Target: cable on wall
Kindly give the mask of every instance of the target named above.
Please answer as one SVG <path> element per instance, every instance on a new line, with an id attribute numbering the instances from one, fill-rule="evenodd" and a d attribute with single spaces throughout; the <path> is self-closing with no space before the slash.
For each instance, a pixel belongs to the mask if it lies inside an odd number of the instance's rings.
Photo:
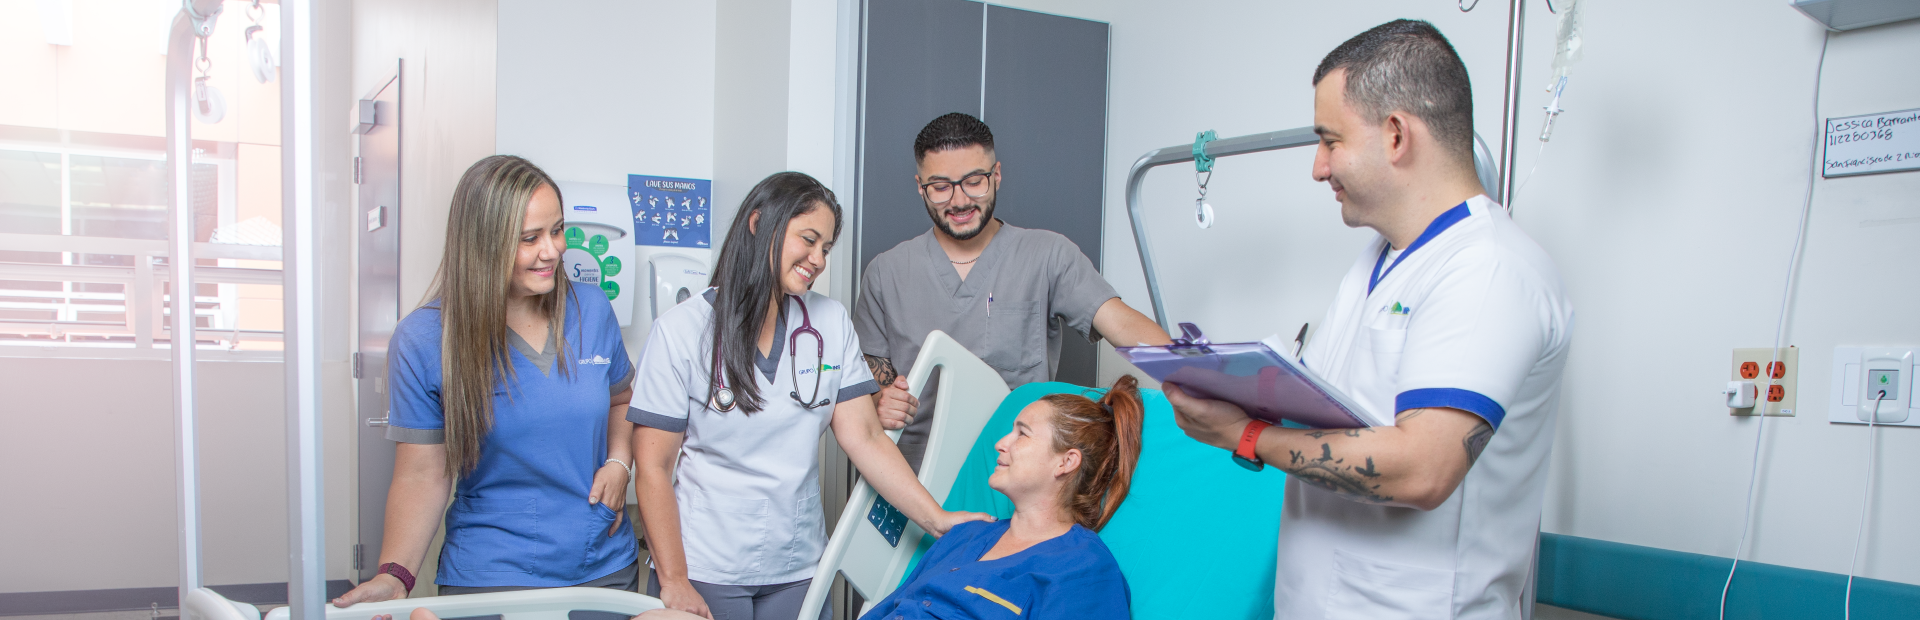
<path id="1" fill-rule="evenodd" d="M 1821 130 L 1815 129 L 1811 141 L 1810 169 L 1792 248 L 1788 258 L 1772 351 L 1772 364 L 1778 364 L 1790 302 L 1810 216 L 1811 201 L 1820 165 Z M 1762 440 L 1766 428 L 1767 416 L 1761 414 L 1755 437 L 1740 536 L 1729 572 L 1723 587 L 1719 608 L 1719 619 L 1725 620 L 1726 600 L 1750 531 Z M 1820 89 L 1826 52 L 1831 38 L 1831 30 L 1823 34 L 1813 87 L 1812 114 L 1816 127 L 1823 126 L 1819 108 Z"/>
<path id="2" fill-rule="evenodd" d="M 1846 591 L 1843 607 L 1843 620 L 1850 620 L 1851 591 L 1854 579 L 1854 569 L 1857 562 L 1861 542 L 1864 537 L 1869 511 L 1875 469 L 1878 426 L 1877 422 L 1880 406 L 1886 396 L 1886 390 L 1881 390 L 1875 400 L 1872 414 L 1868 420 L 1869 431 L 1867 456 L 1866 489 L 1863 495 L 1860 518 L 1857 526 L 1856 537 L 1848 568 Z"/>

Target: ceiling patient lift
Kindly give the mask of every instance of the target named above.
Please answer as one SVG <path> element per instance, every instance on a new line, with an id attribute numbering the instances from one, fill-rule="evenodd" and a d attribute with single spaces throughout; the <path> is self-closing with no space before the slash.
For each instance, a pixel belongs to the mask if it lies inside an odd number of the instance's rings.
<path id="1" fill-rule="evenodd" d="M 1299 128 L 1217 140 L 1212 130 L 1201 132 L 1193 143 L 1165 147 L 1146 152 L 1132 165 L 1127 178 L 1125 200 L 1136 246 L 1142 264 L 1155 321 L 1169 333 L 1176 333 L 1167 315 L 1139 197 L 1146 174 L 1152 168 L 1191 161 L 1195 163 L 1199 197 L 1195 203 L 1195 221 L 1202 229 L 1211 227 L 1215 215 L 1205 196 L 1214 161 L 1219 158 L 1314 145 L 1319 139 L 1311 127 Z M 1520 60 L 1525 0 L 1510 0 L 1501 132 L 1501 151 L 1498 160 L 1476 132 L 1474 138 L 1474 164 L 1481 183 L 1491 198 L 1512 211 L 1515 175 L 1504 173 L 1512 170 L 1517 150 Z M 1560 112 L 1557 93 L 1554 102 L 1548 109 L 1547 123 L 1540 140 L 1546 141 L 1552 120 Z M 1557 85 L 1564 89 L 1564 61 L 1556 57 L 1555 68 L 1561 78 Z M 1471 6 L 1461 0 L 1460 11 L 1471 11 L 1478 2 Z M 1568 28 L 1563 24 L 1561 38 L 1568 38 Z"/>
<path id="2" fill-rule="evenodd" d="M 1293 129 L 1215 140 L 1212 131 L 1201 132 L 1193 144 L 1171 146 L 1149 151 L 1136 161 L 1129 172 L 1125 197 L 1134 237 L 1147 283 L 1155 321 L 1170 333 L 1178 333 L 1168 319 L 1141 208 L 1141 188 L 1147 172 L 1152 168 L 1191 161 L 1195 164 L 1200 197 L 1196 202 L 1196 223 L 1202 228 L 1210 228 L 1214 216 L 1211 207 L 1205 200 L 1207 182 L 1210 178 L 1214 161 L 1219 158 L 1314 145 L 1320 140 L 1311 127 Z M 1474 141 L 1474 159 L 1476 171 L 1482 184 L 1497 203 L 1500 199 L 1497 170 L 1487 146 L 1476 134 Z"/>

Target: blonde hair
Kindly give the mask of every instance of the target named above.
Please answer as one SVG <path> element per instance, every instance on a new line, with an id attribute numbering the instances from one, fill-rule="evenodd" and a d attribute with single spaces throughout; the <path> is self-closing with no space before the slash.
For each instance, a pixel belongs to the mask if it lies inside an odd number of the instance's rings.
<path id="1" fill-rule="evenodd" d="M 558 188 L 547 174 L 524 158 L 494 154 L 475 163 L 460 178 L 451 203 L 444 252 L 427 299 L 438 301 L 442 319 L 442 399 L 448 474 L 455 477 L 470 472 L 478 463 L 483 440 L 492 428 L 492 403 L 495 386 L 515 378 L 507 338 L 506 306 L 527 206 L 540 187 L 550 187 L 559 196 Z M 549 320 L 554 333 L 564 334 L 565 299 L 571 288 L 566 282 L 557 282 L 553 290 L 536 298 L 536 306 Z M 556 359 L 567 359 L 565 338 L 557 338 Z M 568 364 L 556 364 L 563 374 L 568 373 Z"/>

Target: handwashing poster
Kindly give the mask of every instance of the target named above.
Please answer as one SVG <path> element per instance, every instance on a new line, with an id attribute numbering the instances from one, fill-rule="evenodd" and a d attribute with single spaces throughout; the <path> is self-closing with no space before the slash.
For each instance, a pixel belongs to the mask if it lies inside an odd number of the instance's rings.
<path id="1" fill-rule="evenodd" d="M 707 180 L 635 175 L 628 175 L 628 196 L 632 207 L 635 245 L 711 249 L 711 181 Z"/>

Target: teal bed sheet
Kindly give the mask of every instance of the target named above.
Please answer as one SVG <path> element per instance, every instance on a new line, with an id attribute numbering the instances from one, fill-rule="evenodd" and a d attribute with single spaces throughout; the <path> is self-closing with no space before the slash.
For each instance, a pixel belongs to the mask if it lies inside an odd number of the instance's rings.
<path id="1" fill-rule="evenodd" d="M 1162 391 L 1141 390 L 1145 408 L 1142 448 L 1130 494 L 1100 535 L 1118 561 L 1130 587 L 1134 619 L 1225 618 L 1265 620 L 1272 618 L 1276 547 L 1286 475 L 1273 467 L 1256 473 L 1234 464 L 1225 451 L 1190 440 L 1176 425 L 1173 412 Z M 1080 393 L 1097 400 L 1105 391 L 1058 382 L 1028 384 L 1013 391 L 998 407 L 973 446 L 944 505 L 945 509 L 983 512 L 1003 519 L 1012 516 L 1011 500 L 986 486 L 997 459 L 994 444 L 1012 430 L 1014 418 L 1029 404 L 1050 393 Z M 915 563 L 933 541 L 924 537 Z"/>

